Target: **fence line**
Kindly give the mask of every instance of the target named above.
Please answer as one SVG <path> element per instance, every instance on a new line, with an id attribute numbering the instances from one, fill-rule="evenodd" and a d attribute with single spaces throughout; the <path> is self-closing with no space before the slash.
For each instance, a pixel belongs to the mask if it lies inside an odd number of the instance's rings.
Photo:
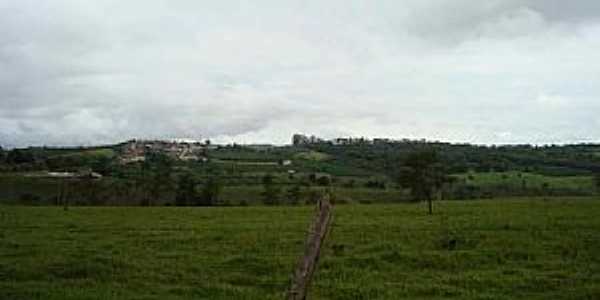
<path id="1" fill-rule="evenodd" d="M 306 299 L 307 292 L 313 275 L 316 269 L 322 245 L 326 237 L 329 227 L 332 222 L 332 207 L 328 194 L 323 199 L 318 202 L 316 215 L 309 229 L 304 253 L 298 262 L 297 266 L 293 274 L 291 285 L 286 297 L 287 300 L 302 300 Z"/>

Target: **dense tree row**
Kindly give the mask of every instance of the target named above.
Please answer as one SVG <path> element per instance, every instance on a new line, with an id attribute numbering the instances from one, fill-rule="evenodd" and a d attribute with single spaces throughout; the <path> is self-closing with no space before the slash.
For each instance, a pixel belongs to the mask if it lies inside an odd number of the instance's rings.
<path id="1" fill-rule="evenodd" d="M 335 159 L 335 163 L 342 165 L 352 165 L 376 173 L 384 173 L 390 175 L 398 171 L 396 166 L 404 161 L 410 153 L 427 150 L 434 150 L 438 152 L 441 162 L 450 173 L 464 173 L 470 170 L 477 172 L 527 171 L 552 176 L 587 175 L 600 171 L 600 145 L 574 145 L 537 147 L 529 145 L 499 146 L 485 146 L 439 143 L 434 143 L 403 141 L 405 142 L 370 144 L 334 145 L 330 143 L 323 143 L 304 146 L 311 149 L 328 154 Z"/>

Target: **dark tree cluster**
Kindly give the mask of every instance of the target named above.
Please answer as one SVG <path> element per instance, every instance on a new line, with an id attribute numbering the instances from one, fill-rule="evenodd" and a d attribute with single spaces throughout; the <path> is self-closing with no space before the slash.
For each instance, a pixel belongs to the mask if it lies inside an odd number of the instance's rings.
<path id="1" fill-rule="evenodd" d="M 210 176 L 206 182 L 203 187 L 201 197 L 196 204 L 199 206 L 210 206 L 218 204 L 220 200 L 220 196 L 222 189 L 222 185 L 218 177 Z"/>
<path id="2" fill-rule="evenodd" d="M 264 190 L 262 194 L 263 196 L 263 202 L 267 205 L 276 205 L 280 204 L 281 189 L 275 181 L 275 177 L 271 174 L 268 174 L 263 177 L 263 184 Z"/>
<path id="3" fill-rule="evenodd" d="M 544 175 L 555 176 L 589 175 L 593 172 L 600 172 L 600 145 L 587 144 L 556 146 L 552 145 L 539 147 L 528 145 L 484 146 L 465 144 L 454 144 L 434 142 L 402 140 L 393 142 L 366 144 L 336 145 L 326 142 L 308 145 L 310 149 L 325 153 L 335 158 L 334 165 L 339 166 L 349 166 L 376 174 L 387 174 L 392 177 L 396 171 L 398 164 L 406 160 L 411 153 L 432 149 L 439 153 L 439 159 L 450 174 L 463 173 L 468 171 L 483 172 L 494 172 L 514 171 L 533 172 Z"/>
<path id="4" fill-rule="evenodd" d="M 195 180 L 193 178 L 191 174 L 187 173 L 180 178 L 175 201 L 177 206 L 211 206 L 219 204 L 219 198 L 221 191 L 221 185 L 219 181 L 216 177 L 210 177 L 204 184 L 200 184 Z M 200 192 L 198 192 L 198 185 L 202 186 Z"/>

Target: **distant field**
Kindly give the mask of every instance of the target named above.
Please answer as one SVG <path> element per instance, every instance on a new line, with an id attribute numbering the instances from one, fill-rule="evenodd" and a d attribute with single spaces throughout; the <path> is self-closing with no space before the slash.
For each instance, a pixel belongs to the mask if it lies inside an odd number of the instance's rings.
<path id="1" fill-rule="evenodd" d="M 253 166 L 278 166 L 279 164 L 278 162 L 262 161 L 248 161 L 230 160 L 226 160 L 214 159 L 211 161 L 215 163 L 230 164 L 242 165 Z"/>
<path id="2" fill-rule="evenodd" d="M 83 155 L 94 156 L 101 156 L 112 157 L 116 155 L 114 150 L 110 149 L 97 149 L 95 150 L 91 150 L 85 151 L 82 153 Z"/>
<path id="3" fill-rule="evenodd" d="M 305 152 L 301 152 L 294 155 L 294 158 L 299 159 L 311 160 L 318 161 L 322 161 L 327 160 L 331 158 L 331 156 L 325 153 L 320 152 L 316 151 L 309 151 Z"/>
<path id="4" fill-rule="evenodd" d="M 68 211 L 52 207 L 28 207 L 0 206 L 0 299 L 282 299 L 297 256 L 301 254 L 307 226 L 312 214 L 312 207 L 182 208 L 72 208 Z M 428 216 L 423 204 L 371 205 L 337 205 L 334 212 L 334 225 L 326 243 L 311 293 L 313 299 L 515 299 L 597 299 L 600 292 L 600 199 L 563 199 L 545 200 L 515 199 L 481 201 L 452 201 L 436 203 L 434 216 Z"/>
<path id="5" fill-rule="evenodd" d="M 534 173 L 520 172 L 491 172 L 487 173 L 474 173 L 457 175 L 457 177 L 467 180 L 467 182 L 478 186 L 505 185 L 513 187 L 519 187 L 524 185 L 529 188 L 533 187 L 542 188 L 544 184 L 547 184 L 548 188 L 554 188 L 586 190 L 593 190 L 593 184 L 592 177 L 588 176 L 546 176 Z"/>
<path id="6" fill-rule="evenodd" d="M 115 156 L 116 154 L 114 150 L 109 148 L 93 148 L 95 149 L 78 150 L 80 149 L 74 150 L 76 149 L 70 150 L 50 150 L 48 153 L 49 156 L 54 157 L 63 156 L 61 157 L 77 156 L 81 156 L 94 157 L 103 156 L 111 158 Z"/>
<path id="7" fill-rule="evenodd" d="M 335 198 L 339 201 L 346 203 L 381 203 L 406 202 L 411 197 L 401 190 L 391 189 L 383 190 L 379 189 L 357 188 L 350 188 L 336 187 L 331 189 L 336 194 Z M 228 186 L 223 189 L 222 198 L 227 200 L 229 204 L 236 205 L 245 200 L 248 204 L 260 204 L 263 198 L 264 187 L 260 186 Z M 311 191 L 324 191 L 328 189 L 324 187 L 312 187 L 309 189 L 303 187 L 301 191 L 303 202 L 309 199 L 308 193 Z M 281 189 L 281 199 L 284 201 L 288 191 L 291 186 L 286 187 L 284 185 Z"/>

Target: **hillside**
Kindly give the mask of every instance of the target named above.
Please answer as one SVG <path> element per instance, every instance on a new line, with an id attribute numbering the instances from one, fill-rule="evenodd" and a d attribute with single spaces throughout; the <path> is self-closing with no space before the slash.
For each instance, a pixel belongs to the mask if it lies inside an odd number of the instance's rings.
<path id="1" fill-rule="evenodd" d="M 69 182 L 70 203 L 83 204 L 174 204 L 181 180 L 185 176 L 195 182 L 195 189 L 199 192 L 211 180 L 219 185 L 219 205 L 234 205 L 260 203 L 264 197 L 263 180 L 269 176 L 273 177 L 274 192 L 282 205 L 292 197 L 296 203 L 313 202 L 325 189 L 337 195 L 340 202 L 398 202 L 410 200 L 410 195 L 397 179 L 408 155 L 415 152 L 433 149 L 439 153 L 440 164 L 455 180 L 443 186 L 442 197 L 446 199 L 466 199 L 517 196 L 587 196 L 595 194 L 600 188 L 594 180 L 600 173 L 600 145 L 573 145 L 536 147 L 527 145 L 501 146 L 484 146 L 417 141 L 366 140 L 362 139 L 342 144 L 316 139 L 313 141 L 290 146 L 182 144 L 155 141 L 132 148 L 131 143 L 91 148 L 33 148 L 2 151 L 0 158 L 0 195 L 7 201 L 46 204 L 57 203 L 59 181 L 51 177 L 43 178 L 28 175 L 46 171 L 61 172 L 94 172 L 103 175 L 102 179 L 91 182 Z"/>

